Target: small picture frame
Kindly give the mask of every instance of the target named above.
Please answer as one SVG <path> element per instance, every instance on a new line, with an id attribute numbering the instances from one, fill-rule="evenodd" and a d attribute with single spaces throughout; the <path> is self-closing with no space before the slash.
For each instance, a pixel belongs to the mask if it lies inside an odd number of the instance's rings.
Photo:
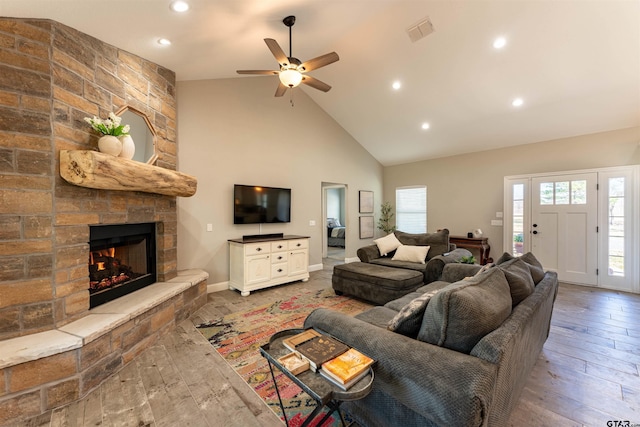
<path id="1" fill-rule="evenodd" d="M 374 216 L 360 216 L 359 219 L 359 233 L 360 239 L 369 239 L 374 237 Z"/>
<path id="2" fill-rule="evenodd" d="M 374 195 L 373 191 L 368 191 L 361 190 L 359 193 L 359 213 L 374 213 Z"/>

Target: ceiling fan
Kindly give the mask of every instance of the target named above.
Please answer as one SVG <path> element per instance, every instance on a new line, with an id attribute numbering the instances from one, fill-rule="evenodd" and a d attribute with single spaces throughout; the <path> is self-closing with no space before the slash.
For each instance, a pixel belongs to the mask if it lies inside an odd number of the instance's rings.
<path id="1" fill-rule="evenodd" d="M 283 24 L 289 28 L 289 56 L 287 56 L 279 45 L 274 39 L 266 38 L 264 40 L 270 50 L 280 65 L 280 70 L 237 70 L 237 74 L 274 75 L 278 75 L 280 80 L 275 95 L 277 97 L 283 96 L 287 89 L 296 87 L 301 83 L 322 91 L 327 92 L 331 89 L 331 86 L 306 74 L 308 72 L 330 64 L 339 60 L 338 54 L 333 52 L 314 58 L 303 63 L 297 58 L 293 57 L 291 51 L 291 29 L 295 22 L 295 16 L 288 16 L 283 19 Z"/>

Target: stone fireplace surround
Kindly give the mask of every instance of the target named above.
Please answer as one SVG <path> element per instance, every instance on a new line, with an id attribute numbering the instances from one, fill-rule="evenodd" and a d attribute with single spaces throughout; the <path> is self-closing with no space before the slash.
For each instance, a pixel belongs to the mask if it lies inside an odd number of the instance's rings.
<path id="1" fill-rule="evenodd" d="M 81 398 L 206 302 L 206 273 L 199 270 L 177 272 L 177 211 L 175 197 L 136 192 L 97 190 L 73 186 L 59 177 L 59 150 L 96 150 L 97 137 L 82 119 L 94 115 L 102 117 L 127 104 L 145 113 L 157 131 L 158 167 L 175 170 L 177 164 L 175 74 L 171 71 L 51 20 L 0 18 L 0 125 L 0 425 L 13 424 Z M 151 222 L 156 224 L 158 282 L 125 297 L 89 310 L 88 247 L 90 224 L 111 224 Z"/>

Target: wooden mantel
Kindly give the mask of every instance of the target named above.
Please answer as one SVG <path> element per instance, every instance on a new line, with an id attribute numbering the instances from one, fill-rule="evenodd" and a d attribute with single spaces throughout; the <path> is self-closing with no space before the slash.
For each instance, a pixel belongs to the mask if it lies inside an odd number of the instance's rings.
<path id="1" fill-rule="evenodd" d="M 63 179 L 72 184 L 82 187 L 111 190 L 137 191 L 174 196 L 188 197 L 195 194 L 197 187 L 197 179 L 189 175 L 168 169 L 89 150 L 60 150 L 60 174 Z"/>

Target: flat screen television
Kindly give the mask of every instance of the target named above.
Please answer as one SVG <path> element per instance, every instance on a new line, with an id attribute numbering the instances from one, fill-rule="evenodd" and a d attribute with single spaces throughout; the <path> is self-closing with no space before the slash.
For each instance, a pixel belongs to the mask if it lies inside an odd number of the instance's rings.
<path id="1" fill-rule="evenodd" d="M 238 185 L 234 185 L 234 224 L 290 223 L 291 201 L 291 189 L 260 186 Z"/>

